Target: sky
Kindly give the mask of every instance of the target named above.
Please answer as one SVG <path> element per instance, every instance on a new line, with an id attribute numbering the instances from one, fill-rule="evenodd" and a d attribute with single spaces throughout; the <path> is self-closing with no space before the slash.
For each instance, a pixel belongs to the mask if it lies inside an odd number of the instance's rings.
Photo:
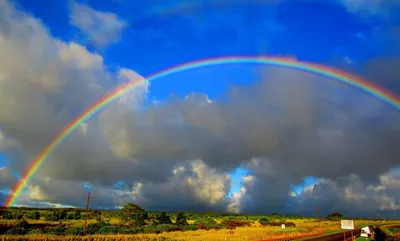
<path id="1" fill-rule="evenodd" d="M 377 212 L 388 216 L 400 209 L 400 151 L 396 144 L 400 142 L 400 111 L 361 91 L 328 78 L 287 68 L 253 64 L 231 64 L 200 68 L 166 76 L 137 87 L 100 112 L 66 140 L 41 167 L 17 201 L 16 205 L 37 206 L 63 206 L 84 207 L 86 193 L 91 191 L 91 207 L 114 208 L 133 201 L 149 210 L 180 211 L 207 211 L 267 214 L 276 212 L 284 214 L 314 215 L 317 205 L 322 215 L 334 212 L 342 212 L 347 215 L 375 216 Z M 107 93 L 121 84 L 151 75 L 176 65 L 203 59 L 243 55 L 256 57 L 263 55 L 285 57 L 331 66 L 364 78 L 395 94 L 400 96 L 400 15 L 400 2 L 391 0 L 374 1 L 338 0 L 307 1 L 303 0 L 210 0 L 164 1 L 144 0 L 137 3 L 125 0 L 100 1 L 80 0 L 2 0 L 0 6 L 0 200 L 4 202 L 17 182 L 36 157 L 68 123 Z"/>

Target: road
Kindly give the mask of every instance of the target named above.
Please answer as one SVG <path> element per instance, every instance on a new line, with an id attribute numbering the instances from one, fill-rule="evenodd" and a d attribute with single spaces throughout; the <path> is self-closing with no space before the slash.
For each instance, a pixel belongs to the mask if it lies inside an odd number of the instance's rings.
<path id="1" fill-rule="evenodd" d="M 341 233 L 329 235 L 329 236 L 320 237 L 307 239 L 305 240 L 309 241 L 342 241 L 344 240 L 344 236 L 342 231 Z M 361 229 L 356 229 L 353 231 L 353 235 L 357 237 L 360 235 L 361 231 Z M 346 232 L 346 240 L 350 240 L 348 239 L 351 238 L 351 232 L 349 231 L 350 232 Z"/>

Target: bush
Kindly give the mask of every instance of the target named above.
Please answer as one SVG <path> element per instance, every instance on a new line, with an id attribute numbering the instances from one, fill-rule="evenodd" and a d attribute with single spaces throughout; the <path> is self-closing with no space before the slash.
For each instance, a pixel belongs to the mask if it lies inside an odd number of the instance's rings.
<path id="1" fill-rule="evenodd" d="M 329 214 L 326 218 L 326 219 L 334 221 L 340 220 L 343 216 L 343 214 L 337 212 L 333 212 L 335 213 Z"/>
<path id="2" fill-rule="evenodd" d="M 64 233 L 66 234 L 64 235 L 68 235 L 77 236 L 83 235 L 84 229 L 83 225 L 78 227 L 73 227 L 66 229 Z"/>
<path id="3" fill-rule="evenodd" d="M 288 222 L 284 223 L 286 227 L 296 227 L 296 224 L 292 222 Z"/>
<path id="4" fill-rule="evenodd" d="M 263 226 L 268 226 L 272 224 L 271 220 L 267 217 L 263 217 L 259 219 L 258 222 Z"/>
<path id="5" fill-rule="evenodd" d="M 23 228 L 18 227 L 14 227 L 16 228 L 13 228 L 9 230 L 6 233 L 5 231 L 5 235 L 25 235 L 27 232 L 27 230 Z"/>
<path id="6" fill-rule="evenodd" d="M 183 225 L 188 225 L 186 216 L 185 215 L 183 212 L 179 212 L 176 217 L 176 225 L 180 226 Z"/>
<path id="7" fill-rule="evenodd" d="M 61 219 L 60 216 L 60 215 L 58 211 L 55 211 L 51 212 L 47 212 L 45 215 L 45 220 L 48 221 L 59 221 Z"/>
<path id="8" fill-rule="evenodd" d="M 44 229 L 44 232 L 47 234 L 56 235 L 60 235 L 58 236 L 64 235 L 64 233 L 66 229 L 64 227 L 60 226 L 57 226 L 53 228 L 48 228 Z"/>
<path id="9" fill-rule="evenodd" d="M 162 232 L 166 232 L 179 231 L 179 226 L 171 224 L 159 224 L 161 225 L 157 225 L 156 228 L 158 231 L 162 233 Z"/>
<path id="10" fill-rule="evenodd" d="M 136 234 L 143 233 L 144 229 L 143 227 L 136 227 L 134 228 L 125 228 L 121 230 L 123 233 L 124 234 L 129 234 L 131 235 Z"/>
<path id="11" fill-rule="evenodd" d="M 198 224 L 189 224 L 187 225 L 186 225 L 183 227 L 183 231 L 194 231 L 199 229 L 200 228 Z"/>
<path id="12" fill-rule="evenodd" d="M 204 217 L 206 218 L 202 218 L 195 220 L 194 224 L 217 224 L 217 222 L 212 218 Z"/>
<path id="13" fill-rule="evenodd" d="M 251 224 L 249 222 L 245 221 L 243 221 L 231 219 L 232 220 L 226 220 L 222 221 L 221 225 L 222 224 L 225 228 L 231 229 L 235 229 L 237 227 L 244 227 L 251 226 Z"/>
<path id="14" fill-rule="evenodd" d="M 99 234 L 105 234 L 103 235 L 110 234 L 120 234 L 124 233 L 124 228 L 117 226 L 104 226 L 96 233 Z"/>
<path id="15" fill-rule="evenodd" d="M 21 219 L 23 220 L 18 221 L 16 225 L 14 226 L 17 228 L 28 229 L 29 227 L 29 223 L 25 220 Z"/>
<path id="16" fill-rule="evenodd" d="M 158 230 L 156 225 L 153 226 L 145 226 L 143 230 L 144 232 L 144 233 L 148 234 L 152 233 L 156 233 L 157 234 L 161 232 Z"/>
<path id="17" fill-rule="evenodd" d="M 76 220 L 80 220 L 81 218 L 81 212 L 78 210 L 76 210 L 73 215 L 74 219 Z"/>
<path id="18" fill-rule="evenodd" d="M 99 223 L 94 223 L 87 225 L 86 235 L 87 234 L 92 235 L 97 233 L 99 231 L 105 226 L 107 226 L 106 224 L 102 222 L 97 222 Z"/>
<path id="19" fill-rule="evenodd" d="M 158 225 L 161 224 L 172 224 L 172 222 L 170 216 L 167 215 L 166 212 L 161 212 L 156 215 L 156 219 L 154 223 Z"/>
<path id="20" fill-rule="evenodd" d="M 27 234 L 33 234 L 31 235 L 39 234 L 43 234 L 43 231 L 40 229 L 32 229 L 34 230 L 30 230 Z"/>
<path id="21" fill-rule="evenodd" d="M 3 219 L 11 220 L 14 219 L 21 219 L 23 218 L 23 214 L 19 212 L 5 211 L 3 215 L 2 214 Z"/>
<path id="22" fill-rule="evenodd" d="M 35 220 L 39 220 L 40 218 L 40 212 L 36 211 L 35 212 L 33 211 L 29 212 L 28 211 L 25 215 L 25 218 Z"/>

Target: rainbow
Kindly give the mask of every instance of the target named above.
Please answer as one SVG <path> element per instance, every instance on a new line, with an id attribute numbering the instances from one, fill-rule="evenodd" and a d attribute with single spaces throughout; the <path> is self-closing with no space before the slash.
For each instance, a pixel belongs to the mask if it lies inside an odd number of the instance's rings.
<path id="1" fill-rule="evenodd" d="M 115 101 L 121 96 L 143 83 L 153 81 L 157 79 L 177 73 L 199 68 L 219 65 L 236 64 L 257 64 L 286 67 L 303 71 L 314 73 L 323 76 L 331 78 L 340 82 L 356 88 L 394 107 L 395 109 L 400 110 L 400 97 L 383 89 L 376 85 L 361 78 L 327 66 L 299 61 L 291 58 L 287 58 L 259 56 L 231 56 L 195 61 L 175 66 L 149 76 L 138 81 L 133 81 L 122 85 L 109 93 L 91 106 L 63 129 L 50 144 L 50 145 L 41 152 L 29 167 L 18 183 L 3 206 L 13 206 L 22 192 L 40 168 L 53 152 L 77 129 L 97 113 Z"/>

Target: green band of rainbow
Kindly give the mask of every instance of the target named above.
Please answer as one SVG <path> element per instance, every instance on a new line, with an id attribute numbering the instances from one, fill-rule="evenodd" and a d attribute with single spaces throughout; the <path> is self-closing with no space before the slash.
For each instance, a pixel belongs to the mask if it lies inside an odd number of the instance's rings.
<path id="1" fill-rule="evenodd" d="M 358 89 L 391 105 L 396 109 L 400 111 L 400 97 L 383 89 L 376 85 L 361 78 L 327 66 L 303 62 L 288 58 L 249 56 L 232 56 L 228 57 L 224 57 L 191 62 L 169 68 L 154 74 L 147 77 L 148 82 L 173 74 L 193 69 L 217 65 L 232 64 L 260 64 L 286 67 L 314 73 L 328 77 Z M 116 100 L 121 96 L 142 83 L 147 79 L 141 79 L 143 80 L 130 82 L 119 87 L 108 94 L 94 104 L 69 124 L 65 128 L 50 144 L 47 148 L 41 152 L 29 167 L 16 186 L 7 200 L 4 205 L 8 207 L 14 205 L 21 193 L 36 173 L 52 153 L 79 127 L 97 113 Z"/>

